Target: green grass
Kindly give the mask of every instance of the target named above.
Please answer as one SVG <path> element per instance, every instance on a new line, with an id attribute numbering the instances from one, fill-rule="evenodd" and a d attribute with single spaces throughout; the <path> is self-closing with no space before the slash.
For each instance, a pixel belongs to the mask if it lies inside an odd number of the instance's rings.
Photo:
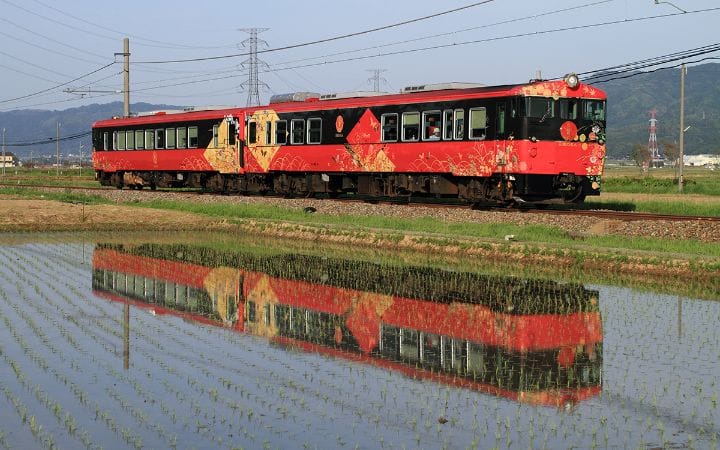
<path id="1" fill-rule="evenodd" d="M 0 186 L 0 194 L 47 200 L 52 200 L 70 203 L 83 203 L 88 205 L 93 204 L 107 204 L 112 202 L 101 196 L 84 194 L 66 190 L 63 192 L 49 192 L 32 189 Z"/>
<path id="2" fill-rule="evenodd" d="M 619 167 L 607 166 L 603 174 L 602 183 L 602 192 L 615 193 L 673 194 L 678 194 L 678 174 L 674 167 L 652 169 L 644 173 L 637 167 Z M 684 186 L 682 191 L 686 194 L 691 194 L 715 196 L 720 196 L 720 170 L 710 170 L 704 167 L 685 167 L 683 171 Z"/>
<path id="3" fill-rule="evenodd" d="M 676 240 L 614 236 L 587 236 L 580 240 L 558 228 L 539 225 L 516 225 L 505 223 L 458 223 L 441 221 L 433 218 L 401 219 L 376 216 L 357 216 L 349 215 L 333 216 L 317 214 L 308 214 L 299 209 L 285 209 L 273 206 L 261 205 L 196 204 L 188 202 L 162 201 L 154 201 L 135 205 L 153 208 L 191 212 L 215 217 L 240 220 L 245 219 L 256 219 L 274 222 L 289 222 L 323 227 L 328 225 L 353 233 L 361 233 L 365 231 L 384 231 L 400 236 L 405 232 L 424 233 L 440 244 L 444 238 L 449 241 L 465 238 L 496 240 L 503 240 L 506 235 L 515 235 L 515 242 L 572 247 L 582 246 L 599 251 L 605 248 L 613 248 L 637 251 L 644 251 L 710 257 L 720 257 L 720 244 L 708 243 L 701 243 L 691 240 Z"/>
<path id="4" fill-rule="evenodd" d="M 585 202 L 579 209 L 589 210 L 604 209 L 615 211 L 632 211 L 657 214 L 678 215 L 709 217 L 720 217 L 720 209 L 718 204 L 709 204 L 675 201 L 650 201 L 640 200 L 632 202 L 605 200 L 601 197 Z"/>

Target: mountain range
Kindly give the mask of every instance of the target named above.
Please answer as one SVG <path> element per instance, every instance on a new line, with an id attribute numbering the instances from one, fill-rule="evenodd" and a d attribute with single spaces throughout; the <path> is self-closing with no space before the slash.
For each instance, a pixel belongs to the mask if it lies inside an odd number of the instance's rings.
<path id="1" fill-rule="evenodd" d="M 595 85 L 608 94 L 607 133 L 607 157 L 618 158 L 629 156 L 636 144 L 647 145 L 649 138 L 650 111 L 655 109 L 657 121 L 657 139 L 662 149 L 664 143 L 677 143 L 679 137 L 680 89 L 680 68 L 674 69 L 605 76 L 611 81 L 599 82 Z M 63 136 L 68 137 L 88 132 L 94 121 L 122 114 L 123 106 L 121 101 L 103 104 L 95 104 L 63 110 L 41 110 L 31 109 L 0 112 L 0 127 L 5 129 L 6 150 L 14 153 L 22 159 L 40 155 L 54 156 L 56 151 L 55 142 L 58 121 L 60 124 L 60 151 L 62 155 L 78 154 L 81 143 L 87 156 L 91 147 L 90 136 L 79 139 L 63 140 Z M 685 154 L 720 153 L 720 143 L 714 139 L 720 135 L 720 63 L 689 66 L 685 81 Z M 130 106 L 133 112 L 167 109 L 182 109 L 182 106 L 159 104 L 135 103 Z M 20 146 L 14 144 L 31 142 L 36 144 Z"/>

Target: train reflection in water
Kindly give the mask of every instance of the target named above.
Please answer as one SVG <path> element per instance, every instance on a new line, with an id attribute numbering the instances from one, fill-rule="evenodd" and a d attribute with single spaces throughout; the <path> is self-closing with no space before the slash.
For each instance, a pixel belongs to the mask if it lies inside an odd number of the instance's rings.
<path id="1" fill-rule="evenodd" d="M 93 258 L 93 287 L 97 295 L 154 310 L 155 314 L 172 314 L 265 337 L 277 343 L 382 367 L 413 377 L 473 389 L 533 404 L 565 407 L 600 393 L 602 384 L 602 333 L 597 292 L 579 285 L 416 267 L 404 267 L 293 254 L 261 256 L 180 245 L 146 245 L 132 247 L 97 245 Z"/>

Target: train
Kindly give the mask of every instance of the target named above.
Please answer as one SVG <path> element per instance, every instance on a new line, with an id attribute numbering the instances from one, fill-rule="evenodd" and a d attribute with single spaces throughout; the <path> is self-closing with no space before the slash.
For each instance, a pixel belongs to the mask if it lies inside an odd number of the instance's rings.
<path id="1" fill-rule="evenodd" d="M 574 73 L 557 80 L 532 80 L 527 83 L 492 86 L 455 82 L 409 86 L 394 94 L 361 91 L 329 94 L 299 92 L 271 96 L 268 105 L 248 107 L 203 107 L 158 111 L 97 121 L 92 125 L 93 165 L 99 184 L 121 188 L 196 188 L 228 194 L 268 194 L 325 198 L 353 196 L 357 198 L 440 198 L 472 203 L 510 204 L 523 202 L 541 204 L 582 202 L 588 196 L 599 195 L 606 151 L 606 93 L 580 81 Z"/>
<path id="2" fill-rule="evenodd" d="M 136 245 L 99 244 L 94 250 L 92 284 L 96 296 L 150 310 L 156 315 L 171 315 L 262 337 L 278 345 L 383 368 L 403 375 L 495 395 L 528 404 L 566 408 L 599 394 L 602 389 L 602 326 L 597 291 L 575 284 L 418 267 L 398 267 L 376 263 L 297 254 L 261 255 L 189 245 L 152 244 Z"/>

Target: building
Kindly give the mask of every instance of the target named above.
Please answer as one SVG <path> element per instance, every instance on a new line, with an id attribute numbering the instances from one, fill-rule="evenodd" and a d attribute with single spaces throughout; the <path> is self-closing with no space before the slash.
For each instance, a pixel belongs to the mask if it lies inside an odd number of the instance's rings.
<path id="1" fill-rule="evenodd" d="M 11 152 L 0 153 L 0 167 L 16 167 L 20 165 L 19 159 L 16 155 Z"/>
<path id="2" fill-rule="evenodd" d="M 713 166 L 720 165 L 720 155 L 714 154 L 701 154 L 699 155 L 684 155 L 683 159 L 684 165 L 689 166 Z"/>

